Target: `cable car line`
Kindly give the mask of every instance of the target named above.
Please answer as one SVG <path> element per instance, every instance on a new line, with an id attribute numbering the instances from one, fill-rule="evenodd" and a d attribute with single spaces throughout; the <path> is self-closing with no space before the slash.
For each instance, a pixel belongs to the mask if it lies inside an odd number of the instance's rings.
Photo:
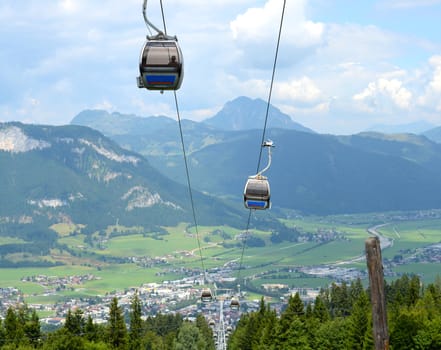
<path id="1" fill-rule="evenodd" d="M 162 0 L 160 0 L 160 4 L 162 17 L 163 23 L 164 33 L 167 37 L 167 31 L 165 19 L 163 5 Z"/>
<path id="2" fill-rule="evenodd" d="M 286 4 L 286 0 L 284 0 L 281 17 L 277 42 L 274 60 L 273 65 L 272 74 L 269 92 L 267 103 L 265 118 L 264 124 L 261 141 L 261 145 L 264 145 L 265 141 L 266 131 L 269 112 L 272 95 L 272 93 L 274 82 L 276 68 L 280 43 L 284 17 Z M 263 147 L 261 147 L 260 150 L 256 173 L 259 171 L 262 155 L 262 151 Z"/>
<path id="3" fill-rule="evenodd" d="M 180 88 L 183 78 L 183 56 L 178 44 L 176 36 L 172 37 L 167 34 L 164 10 L 162 0 L 160 2 L 164 32 L 148 20 L 147 13 L 147 0 L 143 1 L 143 17 L 149 31 L 154 30 L 158 34 L 154 36 L 147 36 L 147 40 L 141 52 L 139 65 L 140 75 L 137 79 L 138 87 L 150 90 L 172 90 L 174 94 L 175 104 L 178 121 L 185 168 L 187 181 L 200 258 L 201 265 L 203 273 L 204 283 L 208 282 L 202 251 L 191 182 L 179 109 L 179 105 L 176 92 Z M 271 153 L 272 141 L 265 141 L 266 130 L 273 87 L 285 9 L 286 0 L 284 0 L 277 43 L 267 104 L 260 151 L 258 161 L 256 175 L 249 177 L 244 192 L 244 202 L 246 207 L 252 209 L 267 209 L 270 205 L 270 200 L 269 184 L 266 177 L 262 175 L 271 165 Z M 251 209 L 247 221 L 246 235 L 243 240 L 238 276 L 239 283 L 251 219 Z M 269 163 L 263 170 L 259 171 L 262 157 L 262 151 L 263 147 L 268 147 Z M 213 295 L 209 288 L 204 288 L 201 297 L 202 302 L 212 301 Z M 237 299 L 234 306 L 238 308 L 239 304 Z M 238 292 L 240 295 L 240 284 L 238 284 Z"/>
<path id="4" fill-rule="evenodd" d="M 160 4 L 163 26 L 163 31 L 150 22 L 147 16 L 147 0 L 143 0 L 143 14 L 144 20 L 149 31 L 154 30 L 158 34 L 154 36 L 147 36 L 147 40 L 141 52 L 139 65 L 140 75 L 137 79 L 138 87 L 150 90 L 160 90 L 161 94 L 165 90 L 172 90 L 174 93 L 174 98 L 178 122 L 188 188 L 193 219 L 199 251 L 201 265 L 203 273 L 204 285 L 207 280 L 196 214 L 188 164 L 178 101 L 176 90 L 179 89 L 183 79 L 183 56 L 178 44 L 176 36 L 168 36 L 163 5 L 162 0 L 160 0 Z M 211 297 L 211 290 L 209 289 Z"/>
<path id="5" fill-rule="evenodd" d="M 197 240 L 199 252 L 200 252 L 200 258 L 203 274 L 204 280 L 204 284 L 206 280 L 206 272 L 204 264 L 200 239 L 197 221 L 195 208 L 192 189 L 186 152 L 184 140 L 183 133 L 182 125 L 180 116 L 178 100 L 176 91 L 174 91 L 174 96 L 175 104 L 177 115 L 181 142 L 184 161 L 187 181 L 188 188 L 193 218 Z"/>
<path id="6" fill-rule="evenodd" d="M 286 0 L 284 0 L 282 10 L 277 41 L 273 65 L 272 71 L 272 75 L 270 85 L 265 116 L 264 125 L 262 133 L 261 145 L 259 155 L 256 172 L 256 176 L 258 176 L 268 169 L 271 164 L 271 147 L 273 147 L 272 141 L 265 141 L 266 132 L 269 112 L 271 101 L 278 56 L 279 49 L 284 17 L 285 14 Z M 252 210 L 258 208 L 249 208 L 249 213 L 245 232 L 245 236 L 243 238 L 242 249 L 239 266 L 238 275 L 238 282 L 240 283 L 241 272 L 243 267 L 244 256 L 249 230 L 251 220 Z M 263 148 L 269 147 L 269 162 L 267 166 L 263 170 L 259 172 L 262 156 Z M 269 184 L 267 184 L 268 193 L 268 207 L 269 205 Z M 248 181 L 245 190 L 244 197 L 246 197 L 246 191 L 247 189 Z M 246 204 L 246 198 L 245 199 L 245 205 L 248 207 Z"/>

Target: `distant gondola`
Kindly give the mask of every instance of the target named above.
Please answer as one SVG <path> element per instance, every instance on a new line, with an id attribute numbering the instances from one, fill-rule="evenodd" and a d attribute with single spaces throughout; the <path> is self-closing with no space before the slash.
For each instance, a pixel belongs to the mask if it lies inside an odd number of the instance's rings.
<path id="1" fill-rule="evenodd" d="M 154 37 L 147 37 L 147 40 L 141 52 L 139 65 L 140 75 L 137 79 L 139 88 L 145 88 L 149 90 L 178 90 L 182 84 L 184 72 L 183 67 L 183 58 L 182 53 L 177 41 L 176 37 L 167 37 L 160 34 Z"/>
<path id="2" fill-rule="evenodd" d="M 204 303 L 208 303 L 212 301 L 213 300 L 213 296 L 211 290 L 212 289 L 206 288 L 202 290 L 201 297 L 201 301 Z"/>
<path id="3" fill-rule="evenodd" d="M 233 297 L 231 300 L 230 304 L 230 308 L 233 310 L 238 310 L 240 306 L 239 300 L 237 298 Z"/>
<path id="4" fill-rule="evenodd" d="M 270 207 L 270 188 L 268 180 L 265 176 L 260 175 L 258 176 L 250 176 L 247 181 L 244 190 L 244 204 L 247 209 L 253 209 L 262 210 L 266 209 Z"/>

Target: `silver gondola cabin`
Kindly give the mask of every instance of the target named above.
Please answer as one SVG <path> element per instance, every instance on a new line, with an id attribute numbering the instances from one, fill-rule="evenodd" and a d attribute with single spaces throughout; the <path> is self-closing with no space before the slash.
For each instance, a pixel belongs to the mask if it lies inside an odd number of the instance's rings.
<path id="1" fill-rule="evenodd" d="M 213 300 L 213 296 L 210 288 L 205 288 L 202 290 L 201 297 L 201 301 L 204 303 L 208 303 L 212 301 Z"/>
<path id="2" fill-rule="evenodd" d="M 238 310 L 240 306 L 240 302 L 239 302 L 238 298 L 234 297 L 231 300 L 230 304 L 230 308 L 233 310 Z"/>
<path id="3" fill-rule="evenodd" d="M 183 58 L 181 50 L 177 42 L 176 36 L 171 38 L 160 34 L 154 37 L 147 37 L 147 40 L 141 52 L 139 65 L 140 75 L 137 79 L 139 88 L 145 88 L 149 90 L 178 90 L 182 84 L 184 72 L 183 67 Z"/>
<path id="4" fill-rule="evenodd" d="M 258 176 L 250 176 L 247 181 L 244 190 L 244 204 L 247 209 L 253 209 L 262 210 L 266 209 L 270 207 L 270 188 L 268 180 L 265 176 L 260 175 Z"/>

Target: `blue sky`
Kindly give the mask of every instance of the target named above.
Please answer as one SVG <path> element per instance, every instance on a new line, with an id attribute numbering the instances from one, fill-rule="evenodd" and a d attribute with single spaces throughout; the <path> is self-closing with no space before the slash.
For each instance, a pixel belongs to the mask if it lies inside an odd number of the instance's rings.
<path id="1" fill-rule="evenodd" d="M 441 0 L 287 0 L 286 10 L 272 103 L 300 123 L 322 133 L 345 134 L 357 133 L 377 124 L 395 125 L 424 121 L 441 127 Z M 60 125 L 69 123 L 74 116 L 84 109 L 95 108 L 142 116 L 163 115 L 176 118 L 173 94 L 148 91 L 136 87 L 139 54 L 148 33 L 142 15 L 142 0 L 0 0 L 0 121 L 16 120 L 31 123 Z M 177 94 L 182 118 L 202 120 L 213 115 L 228 101 L 238 96 L 267 99 L 282 4 L 283 0 L 163 0 L 168 32 L 177 36 L 185 59 L 185 79 Z M 149 19 L 158 26 L 162 25 L 158 0 L 148 0 Z"/>

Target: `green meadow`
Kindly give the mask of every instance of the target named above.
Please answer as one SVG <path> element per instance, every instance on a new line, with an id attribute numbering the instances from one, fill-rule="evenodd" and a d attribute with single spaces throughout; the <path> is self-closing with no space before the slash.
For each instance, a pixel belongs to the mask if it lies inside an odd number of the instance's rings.
<path id="1" fill-rule="evenodd" d="M 165 227 L 167 234 L 140 231 L 132 228 L 111 227 L 99 243 L 86 244 L 86 236 L 81 234 L 77 225 L 59 225 L 52 228 L 59 233 L 59 242 L 69 249 L 53 249 L 52 261 L 62 261 L 65 265 L 47 268 L 0 268 L 1 285 L 16 287 L 23 291 L 28 302 L 50 303 L 68 298 L 104 295 L 109 292 L 139 286 L 145 283 L 183 278 L 178 271 L 182 268 L 207 269 L 235 263 L 242 268 L 233 272 L 233 277 L 250 277 L 255 285 L 266 283 L 280 283 L 298 287 L 324 287 L 333 281 L 330 277 L 317 278 L 293 272 L 296 267 L 340 264 L 344 267 L 355 267 L 362 270 L 366 269 L 364 261 L 355 260 L 364 256 L 364 243 L 369 236 L 367 229 L 379 223 L 378 215 L 364 216 L 309 217 L 283 221 L 288 227 L 295 227 L 297 231 L 312 238 L 308 241 L 271 243 L 269 232 L 253 230 L 252 234 L 266 242 L 264 247 L 244 247 L 242 241 L 236 238 L 243 230 L 223 226 L 209 227 L 201 226 L 196 229 L 184 223 L 174 227 Z M 383 250 L 383 258 L 391 260 L 398 255 L 405 257 L 413 255 L 416 249 L 440 242 L 441 238 L 441 219 L 394 221 L 388 222 L 387 217 L 377 232 L 394 241 L 391 246 Z M 37 283 L 22 281 L 23 277 L 38 275 L 61 276 L 93 274 L 97 278 L 80 285 L 73 285 L 54 295 L 43 295 L 48 291 Z M 419 262 L 400 266 L 394 266 L 393 271 L 397 273 L 417 273 L 427 282 L 433 281 L 439 273 L 439 264 Z M 133 257 L 155 262 L 147 268 L 128 259 Z M 9 237 L 1 237 L 0 245 L 19 242 Z M 323 241 L 318 238 L 325 233 L 333 233 L 335 238 Z M 167 263 L 159 261 L 163 257 Z"/>

